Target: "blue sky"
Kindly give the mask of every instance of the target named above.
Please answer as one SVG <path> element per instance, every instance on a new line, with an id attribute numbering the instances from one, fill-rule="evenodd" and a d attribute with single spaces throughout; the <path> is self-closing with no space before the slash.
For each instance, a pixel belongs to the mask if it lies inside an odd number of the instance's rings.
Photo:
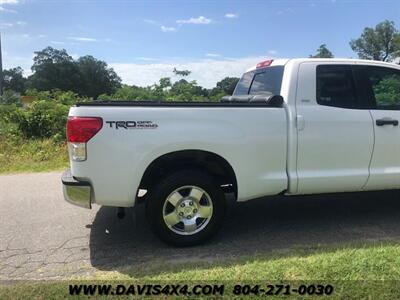
<path id="1" fill-rule="evenodd" d="M 88 54 L 105 61 L 116 70 L 126 84 L 150 85 L 163 76 L 173 77 L 172 68 L 187 68 L 193 71 L 190 79 L 196 79 L 202 86 L 210 87 L 225 76 L 237 76 L 258 61 L 271 57 L 304 57 L 314 53 L 320 44 L 326 43 L 336 57 L 356 57 L 349 46 L 350 39 L 360 35 L 364 27 L 373 26 L 386 19 L 394 21 L 400 30 L 400 1 L 357 1 L 353 0 L 267 1 L 256 0 L 238 1 L 207 0 L 199 1 L 89 1 L 60 1 L 0 0 L 0 30 L 2 34 L 3 60 L 4 69 L 20 65 L 25 69 L 25 74 L 29 75 L 34 51 L 40 50 L 49 45 L 55 48 L 64 48 L 75 58 Z"/>

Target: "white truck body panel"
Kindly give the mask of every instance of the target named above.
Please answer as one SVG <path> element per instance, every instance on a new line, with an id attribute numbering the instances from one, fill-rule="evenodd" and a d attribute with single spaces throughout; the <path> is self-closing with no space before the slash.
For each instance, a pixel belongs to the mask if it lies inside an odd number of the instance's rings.
<path id="1" fill-rule="evenodd" d="M 373 124 L 369 110 L 352 109 L 318 105 L 316 101 L 316 81 L 310 79 L 315 78 L 317 62 L 306 62 L 300 64 L 298 83 L 302 88 L 298 90 L 296 102 L 297 106 L 297 115 L 302 117 L 305 123 L 304 129 L 298 130 L 297 166 L 299 179 L 297 192 L 302 194 L 335 192 L 340 191 L 360 191 L 366 184 L 369 174 L 368 166 L 373 152 Z M 335 61 L 334 64 L 342 64 L 342 61 Z"/>
<path id="2" fill-rule="evenodd" d="M 202 150 L 212 152 L 226 159 L 231 165 L 237 177 L 238 187 L 238 200 L 242 201 L 257 197 L 276 194 L 285 190 L 287 186 L 286 165 L 286 152 L 287 146 L 285 112 L 282 108 L 181 108 L 165 107 L 161 108 L 137 107 L 73 107 L 69 114 L 73 116 L 95 116 L 102 117 L 104 121 L 117 119 L 142 120 L 151 120 L 158 124 L 158 129 L 128 130 L 110 128 L 105 124 L 100 132 L 88 142 L 88 157 L 86 161 L 77 163 L 71 161 L 72 173 L 77 178 L 86 180 L 92 183 L 97 205 L 132 206 L 142 177 L 146 169 L 151 162 L 162 155 L 179 150 Z M 268 118 L 264 117 L 268 109 Z"/>

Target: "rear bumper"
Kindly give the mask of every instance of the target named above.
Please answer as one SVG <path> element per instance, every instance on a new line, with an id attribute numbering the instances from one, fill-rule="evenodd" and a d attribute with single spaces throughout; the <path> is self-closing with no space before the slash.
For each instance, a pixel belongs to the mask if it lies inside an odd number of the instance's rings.
<path id="1" fill-rule="evenodd" d="M 68 202 L 75 205 L 86 208 L 91 209 L 92 188 L 89 182 L 76 180 L 72 175 L 70 169 L 67 169 L 62 175 L 62 179 L 64 199 Z"/>

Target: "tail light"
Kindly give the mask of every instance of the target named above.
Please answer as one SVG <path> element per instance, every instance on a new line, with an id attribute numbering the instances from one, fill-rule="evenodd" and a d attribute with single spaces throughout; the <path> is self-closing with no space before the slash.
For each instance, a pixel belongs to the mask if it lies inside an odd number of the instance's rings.
<path id="1" fill-rule="evenodd" d="M 67 130 L 66 132 L 69 150 L 72 160 L 77 161 L 82 161 L 86 160 L 86 143 L 94 136 L 99 132 L 103 125 L 103 120 L 99 117 L 69 117 L 67 121 Z"/>

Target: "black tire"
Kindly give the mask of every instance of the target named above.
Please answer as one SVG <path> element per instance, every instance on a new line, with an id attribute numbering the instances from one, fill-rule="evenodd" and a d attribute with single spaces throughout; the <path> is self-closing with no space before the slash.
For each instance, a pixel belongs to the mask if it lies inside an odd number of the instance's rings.
<path id="1" fill-rule="evenodd" d="M 148 197 L 146 200 L 146 216 L 153 232 L 163 241 L 171 245 L 183 247 L 184 246 L 193 246 L 202 243 L 212 237 L 222 225 L 225 213 L 225 208 L 226 204 L 224 192 L 212 176 L 204 172 L 196 170 L 182 170 L 171 173 L 150 189 Z M 212 203 L 212 211 L 211 216 L 208 221 L 198 232 L 187 235 L 180 234 L 175 232 L 168 226 L 164 220 L 164 213 L 165 209 L 164 204 L 169 196 L 176 190 L 188 186 L 198 187 L 205 191 L 206 199 L 210 199 Z M 179 224 L 183 226 L 183 223 L 178 223 Z M 200 221 L 204 220 L 200 217 Z"/>

